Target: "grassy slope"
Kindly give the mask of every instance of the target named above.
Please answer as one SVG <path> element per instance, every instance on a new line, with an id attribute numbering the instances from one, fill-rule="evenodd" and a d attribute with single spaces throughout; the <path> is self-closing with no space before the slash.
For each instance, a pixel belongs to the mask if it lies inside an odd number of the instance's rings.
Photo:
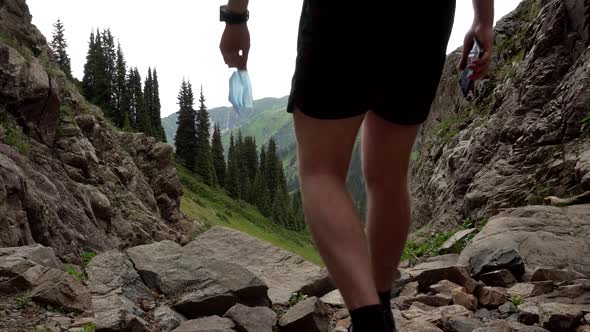
<path id="1" fill-rule="evenodd" d="M 177 170 L 184 188 L 184 195 L 180 209 L 189 217 L 200 221 L 209 226 L 223 226 L 233 228 L 297 254 L 314 263 L 322 265 L 320 257 L 308 235 L 286 230 L 277 226 L 260 214 L 256 208 L 246 203 L 233 200 L 220 190 L 211 188 L 203 184 L 192 176 L 189 171 L 179 166 Z"/>

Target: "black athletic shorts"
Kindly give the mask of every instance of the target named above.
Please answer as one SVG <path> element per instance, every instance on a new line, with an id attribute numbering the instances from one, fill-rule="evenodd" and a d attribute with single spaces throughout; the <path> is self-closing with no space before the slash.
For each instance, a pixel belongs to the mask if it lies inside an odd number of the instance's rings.
<path id="1" fill-rule="evenodd" d="M 299 32 L 296 67 L 287 111 L 292 112 L 297 109 L 312 117 L 320 119 L 341 119 L 360 115 L 370 110 L 390 122 L 406 125 L 422 124 L 428 116 L 440 79 L 446 56 L 446 50 L 453 24 L 456 0 L 424 0 L 420 1 L 378 0 L 349 1 L 339 0 L 304 0 Z"/>

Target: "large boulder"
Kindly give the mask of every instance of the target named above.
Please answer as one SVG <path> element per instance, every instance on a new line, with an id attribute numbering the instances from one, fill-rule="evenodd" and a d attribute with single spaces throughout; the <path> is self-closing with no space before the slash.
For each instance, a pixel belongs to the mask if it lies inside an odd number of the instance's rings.
<path id="1" fill-rule="evenodd" d="M 152 301 L 157 297 L 143 282 L 130 260 L 125 253 L 117 251 L 109 251 L 93 258 L 88 265 L 87 270 L 92 297 L 92 307 L 96 321 L 97 331 L 150 331 L 150 327 L 146 319 L 146 313 L 142 307 L 143 301 Z"/>
<path id="2" fill-rule="evenodd" d="M 302 331 L 311 332 L 328 332 L 331 318 L 331 311 L 328 306 L 315 297 L 310 297 L 294 305 L 290 310 L 281 317 L 279 321 L 280 330 L 286 332 L 298 332 Z"/>
<path id="3" fill-rule="evenodd" d="M 236 304 L 225 313 L 224 317 L 231 319 L 237 326 L 240 331 L 249 332 L 272 332 L 277 320 L 277 316 L 275 312 L 266 307 L 250 307 L 240 304 Z"/>
<path id="4" fill-rule="evenodd" d="M 189 318 L 195 318 L 213 315 L 222 315 L 236 303 L 267 306 L 271 304 L 267 296 L 268 287 L 250 271 L 238 265 L 208 257 L 205 253 L 195 251 L 187 247 L 183 247 L 171 241 L 163 241 L 146 245 L 130 248 L 127 251 L 136 269 L 148 286 L 170 297 L 179 298 L 173 308 Z"/>
<path id="5" fill-rule="evenodd" d="M 286 303 L 292 294 L 299 291 L 312 296 L 322 296 L 334 289 L 325 270 L 307 261 L 301 257 L 279 248 L 241 232 L 232 229 L 221 227 L 214 227 L 199 236 L 185 247 L 185 251 L 204 257 L 214 258 L 226 262 L 236 264 L 250 271 L 269 286 L 269 296 L 273 303 Z"/>
<path id="6" fill-rule="evenodd" d="M 19 292 L 31 289 L 38 284 L 38 279 L 49 270 L 62 268 L 62 265 L 56 257 L 53 249 L 39 245 L 32 245 L 34 246 L 21 247 L 0 248 L 0 292 L 9 293 Z"/>
<path id="7" fill-rule="evenodd" d="M 590 204 L 562 208 L 545 206 L 531 206 L 507 210 L 492 218 L 479 234 L 472 241 L 462 253 L 459 259 L 459 264 L 470 264 L 476 273 L 484 271 L 486 266 L 493 266 L 500 267 L 501 264 L 483 264 L 492 253 L 509 251 L 513 253 L 517 252 L 526 265 L 527 270 L 531 273 L 539 268 L 546 268 L 562 270 L 571 270 L 586 276 L 590 276 L 590 245 L 587 240 L 590 236 Z M 519 273 L 522 265 L 517 264 Z"/>
<path id="8" fill-rule="evenodd" d="M 211 316 L 203 318 L 185 321 L 180 324 L 173 332 L 235 332 L 235 325 L 230 319 L 217 316 Z"/>
<path id="9" fill-rule="evenodd" d="M 55 269 L 49 269 L 36 280 L 37 285 L 31 291 L 31 295 L 32 300 L 39 304 L 50 305 L 58 308 L 62 308 L 66 311 L 83 312 L 91 309 L 91 297 L 89 289 L 77 279 L 63 271 Z"/>

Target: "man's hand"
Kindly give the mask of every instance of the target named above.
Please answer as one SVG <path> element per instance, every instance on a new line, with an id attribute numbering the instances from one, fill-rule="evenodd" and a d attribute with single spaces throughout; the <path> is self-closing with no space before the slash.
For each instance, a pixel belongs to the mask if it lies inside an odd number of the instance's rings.
<path id="1" fill-rule="evenodd" d="M 247 67 L 248 56 L 250 48 L 250 35 L 248 27 L 246 23 L 232 25 L 227 23 L 221 39 L 220 49 L 226 64 L 231 68 L 246 69 Z"/>
<path id="2" fill-rule="evenodd" d="M 493 53 L 494 35 L 493 27 L 488 24 L 482 24 L 475 22 L 465 36 L 462 56 L 459 68 L 463 70 L 467 67 L 467 63 L 469 55 L 474 45 L 474 40 L 477 40 L 483 51 L 483 53 L 480 59 L 475 59 L 468 67 L 473 70 L 473 75 L 469 78 L 472 80 L 478 80 L 485 76 L 489 67 Z"/>

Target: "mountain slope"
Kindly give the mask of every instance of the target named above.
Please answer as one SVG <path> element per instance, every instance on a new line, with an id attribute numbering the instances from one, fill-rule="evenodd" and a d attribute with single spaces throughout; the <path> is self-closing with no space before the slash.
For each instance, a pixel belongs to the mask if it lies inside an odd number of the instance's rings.
<path id="1" fill-rule="evenodd" d="M 207 186 L 194 178 L 190 172 L 178 165 L 178 174 L 184 188 L 184 195 L 182 199 L 181 209 L 189 218 L 201 221 L 207 228 L 213 226 L 221 226 L 230 227 L 271 243 L 276 246 L 295 253 L 316 264 L 323 264 L 308 234 L 290 231 L 274 224 L 259 213 L 256 208 L 244 202 L 234 200 L 221 191 Z"/>
<path id="2" fill-rule="evenodd" d="M 222 107 L 214 108 L 209 110 L 211 121 L 220 124 L 222 132 L 240 127 L 244 124 L 248 123 L 260 112 L 280 109 L 286 107 L 288 97 L 281 98 L 265 98 L 254 101 L 254 109 L 250 112 L 246 112 L 240 116 L 232 107 Z M 169 143 L 174 144 L 174 139 L 177 128 L 178 113 L 174 113 L 166 117 L 162 118 L 162 124 L 166 133 L 166 136 Z"/>
<path id="3" fill-rule="evenodd" d="M 124 133 L 115 130 L 103 116 L 101 110 L 90 104 L 79 94 L 75 85 L 57 68 L 45 39 L 31 22 L 31 16 L 24 0 L 0 0 L 0 116 L 0 234 L 0 247 L 21 246 L 36 243 L 52 247 L 62 261 L 81 264 L 80 253 L 91 251 L 98 252 L 167 239 L 183 243 L 188 241 L 186 234 L 191 232 L 192 225 L 179 211 L 182 190 L 172 159 L 172 148 L 142 134 Z"/>
<path id="4" fill-rule="evenodd" d="M 414 219 L 419 227 L 430 223 L 438 229 L 450 229 L 468 218 L 475 220 L 486 219 L 504 209 L 529 204 L 542 203 L 545 196 L 571 196 L 590 190 L 590 143 L 582 128 L 582 120 L 590 111 L 590 0 L 557 1 L 524 0 L 515 11 L 502 19 L 496 26 L 496 49 L 491 70 L 487 78 L 478 83 L 474 97 L 468 101 L 461 96 L 457 84 L 459 51 L 451 54 L 445 67 L 441 85 L 433 106 L 433 112 L 421 130 L 418 140 L 419 157 L 411 169 Z"/>

